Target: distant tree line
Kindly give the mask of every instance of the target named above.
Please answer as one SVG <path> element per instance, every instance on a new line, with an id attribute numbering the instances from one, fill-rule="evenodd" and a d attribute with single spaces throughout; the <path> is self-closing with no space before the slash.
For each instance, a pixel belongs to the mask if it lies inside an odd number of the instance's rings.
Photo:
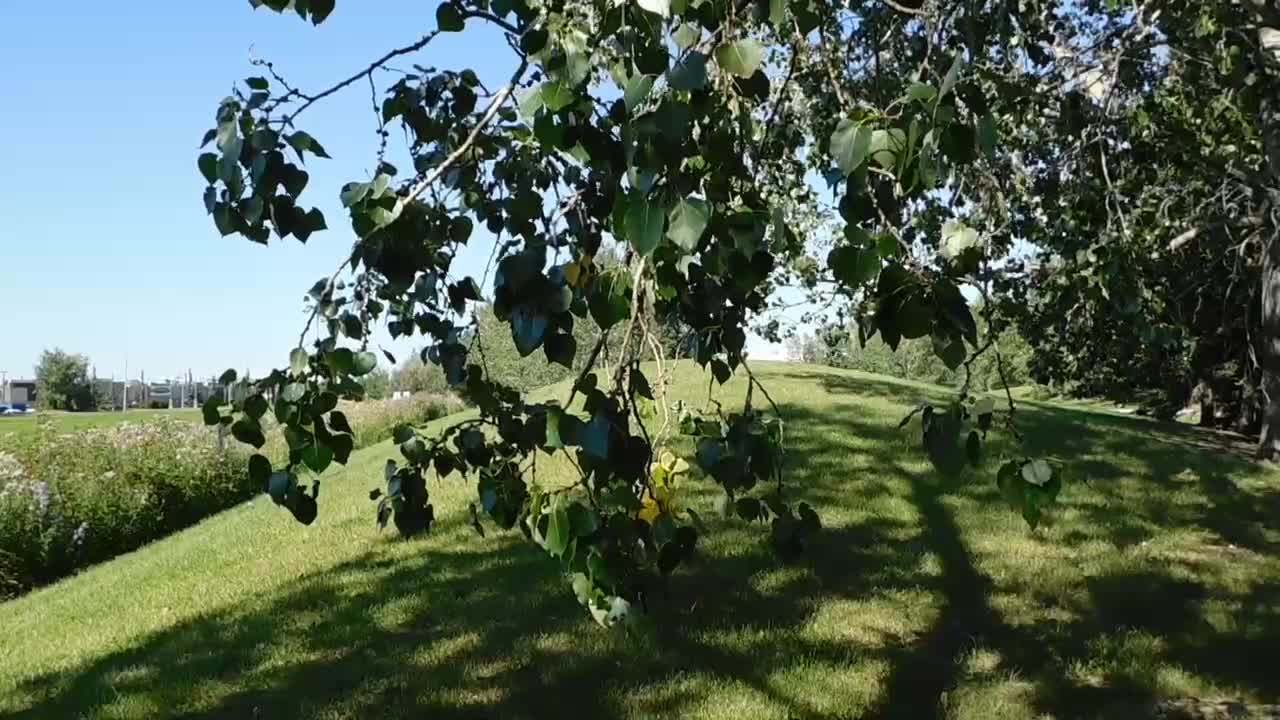
<path id="1" fill-rule="evenodd" d="M 792 360 L 824 365 L 943 385 L 959 385 L 965 381 L 966 369 L 962 366 L 952 370 L 936 355 L 931 338 L 901 340 L 896 352 L 878 336 L 860 342 L 856 328 L 823 328 L 812 334 L 795 335 L 787 341 L 788 358 Z M 1032 382 L 1029 367 L 1031 348 L 1017 331 L 1010 327 L 1002 330 L 994 341 L 995 347 L 974 359 L 969 368 L 971 389 L 986 391 L 1003 389 L 996 353 L 997 348 L 1004 367 L 1004 376 L 1011 388 Z M 978 322 L 982 338 L 987 336 L 986 321 L 979 317 Z"/>

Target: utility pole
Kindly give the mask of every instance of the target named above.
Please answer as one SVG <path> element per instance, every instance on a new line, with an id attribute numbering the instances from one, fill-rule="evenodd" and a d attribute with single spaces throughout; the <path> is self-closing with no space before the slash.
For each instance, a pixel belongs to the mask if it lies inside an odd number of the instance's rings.
<path id="1" fill-rule="evenodd" d="M 7 377 L 8 372 L 4 370 L 0 370 L 0 402 L 9 403 L 9 391 Z"/>

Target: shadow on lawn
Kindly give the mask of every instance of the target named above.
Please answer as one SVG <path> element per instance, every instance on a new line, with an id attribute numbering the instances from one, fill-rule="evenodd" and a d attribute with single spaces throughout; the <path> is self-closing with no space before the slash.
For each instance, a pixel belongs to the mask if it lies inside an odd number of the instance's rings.
<path id="1" fill-rule="evenodd" d="M 301 579 L 267 606 L 222 612 L 178 625 L 72 671 L 35 678 L 23 690 L 38 701 L 18 718 L 78 717 L 119 699 L 128 715 L 212 718 L 351 716 L 458 718 L 673 716 L 694 709 L 702 698 L 678 691 L 627 695 L 646 685 L 677 688 L 688 678 L 745 686 L 802 717 L 926 718 L 944 714 L 944 695 L 962 681 L 962 656 L 976 646 L 999 651 L 1002 669 L 1033 683 L 1036 709 L 1062 717 L 1131 717 L 1158 695 L 1158 679 L 1136 669 L 1087 686 L 1067 680 L 1070 664 L 1091 660 L 1093 638 L 1130 630 L 1157 633 L 1164 642 L 1159 660 L 1264 696 L 1278 692 L 1268 655 L 1280 642 L 1280 586 L 1255 585 L 1232 621 L 1235 632 L 1218 631 L 1202 617 L 1207 586 L 1154 571 L 1087 578 L 1081 593 L 1089 602 L 1069 621 L 1012 625 L 992 605 L 993 592 L 1029 590 L 998 586 L 976 562 L 949 498 L 999 502 L 991 482 L 975 482 L 943 492 L 931 480 L 902 467 L 902 433 L 892 424 L 839 411 L 823 414 L 783 402 L 791 436 L 789 481 L 804 500 L 854 507 L 895 492 L 915 506 L 919 524 L 878 517 L 825 529 L 801 562 L 766 590 L 753 590 L 747 580 L 780 567 L 752 529 L 728 522 L 714 532 L 739 533 L 746 550 L 707 560 L 675 579 L 654 638 L 639 644 L 612 637 L 601 640 L 546 557 L 518 539 L 490 540 L 476 553 L 442 549 L 468 529 L 454 516 L 410 559 L 391 561 L 372 555 Z M 1127 472 L 1106 458 L 1140 462 L 1158 488 L 1178 484 L 1190 469 L 1209 506 L 1125 508 L 1090 505 L 1087 523 L 1121 549 L 1141 540 L 1159 523 L 1172 522 L 1202 527 L 1241 547 L 1268 553 L 1280 515 L 1272 511 L 1280 496 L 1244 494 L 1229 478 L 1249 462 L 1223 453 L 1203 456 L 1186 451 L 1206 440 L 1193 431 L 1173 431 L 1164 442 L 1147 442 L 1168 429 L 1140 420 L 1090 415 L 1087 427 L 1072 412 L 1030 406 L 1019 413 L 1030 448 L 1068 458 L 1084 455 L 1092 490 L 1105 499 L 1110 482 Z M 928 592 L 941 609 L 922 633 L 861 647 L 849 640 L 815 638 L 800 632 L 828 599 L 869 599 L 894 590 Z M 776 677 L 801 660 L 843 667 L 869 657 L 884 660 L 889 669 L 878 694 L 863 706 L 832 713 L 811 697 L 818 690 L 779 683 Z M 871 440 L 884 454 L 871 458 L 881 477 L 867 481 L 848 476 L 847 453 L 829 443 L 833 434 Z M 831 394 L 904 395 L 903 385 L 811 373 Z M 925 552 L 936 555 L 941 572 L 925 574 L 918 563 Z M 805 377 L 809 372 L 779 370 L 773 376 Z"/>

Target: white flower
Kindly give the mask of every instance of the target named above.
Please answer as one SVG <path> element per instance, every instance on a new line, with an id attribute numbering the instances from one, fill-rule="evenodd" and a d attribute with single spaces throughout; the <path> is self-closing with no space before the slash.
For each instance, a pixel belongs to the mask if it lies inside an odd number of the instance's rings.
<path id="1" fill-rule="evenodd" d="M 1043 486 L 1051 480 L 1053 475 L 1053 470 L 1049 463 L 1042 459 L 1038 459 L 1027 463 L 1022 467 L 1021 472 L 1023 479 L 1029 483 L 1038 486 Z"/>

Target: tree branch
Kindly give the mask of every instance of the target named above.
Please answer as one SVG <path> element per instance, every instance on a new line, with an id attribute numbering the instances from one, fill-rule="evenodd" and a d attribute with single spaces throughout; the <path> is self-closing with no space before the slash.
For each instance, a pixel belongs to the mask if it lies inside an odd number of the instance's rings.
<path id="1" fill-rule="evenodd" d="M 922 8 L 911 8 L 901 4 L 895 0 L 884 0 L 885 4 L 899 12 L 916 16 L 924 16 L 928 13 Z"/>
<path id="2" fill-rule="evenodd" d="M 282 123 L 286 126 L 291 126 L 295 118 L 315 103 L 351 85 L 366 76 L 371 76 L 374 70 L 378 69 L 393 58 L 415 52 L 422 49 L 438 35 L 440 31 L 436 30 L 428 33 L 413 44 L 392 50 L 370 64 L 362 70 L 315 95 L 309 95 L 296 90 L 291 92 L 306 101 L 294 111 L 284 116 Z"/>

